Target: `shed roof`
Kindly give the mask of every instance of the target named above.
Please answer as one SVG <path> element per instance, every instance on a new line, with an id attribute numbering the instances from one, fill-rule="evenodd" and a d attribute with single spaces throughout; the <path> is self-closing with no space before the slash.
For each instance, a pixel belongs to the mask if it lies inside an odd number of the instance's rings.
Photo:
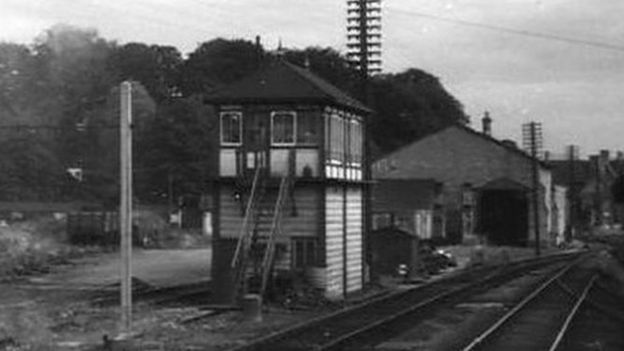
<path id="1" fill-rule="evenodd" d="M 530 154 L 523 150 L 517 147 L 511 145 L 493 137 L 490 135 L 482 133 L 462 124 L 456 124 L 449 127 L 456 127 L 464 130 L 476 136 L 484 139 L 490 142 L 498 145 L 508 150 L 532 161 L 535 160 Z M 550 169 L 550 166 L 545 162 L 539 159 L 537 160 L 540 166 L 546 169 Z"/>
<path id="2" fill-rule="evenodd" d="M 400 154 L 409 150 L 425 140 L 437 134 L 445 132 L 453 128 L 478 138 L 482 139 L 491 144 L 502 148 L 509 152 L 516 154 L 526 159 L 531 162 L 535 160 L 533 157 L 523 150 L 508 144 L 489 135 L 482 133 L 462 124 L 452 124 L 435 132 L 427 135 L 415 141 L 385 155 L 374 162 L 378 162 L 385 159 L 393 158 L 391 157 L 394 155 Z M 401 170 L 399 169 L 394 171 L 393 178 L 409 178 L 412 176 L 409 171 Z M 544 161 L 537 159 L 538 163 L 541 168 L 549 170 L 550 166 Z M 373 172 L 378 174 L 378 177 L 383 177 L 385 172 L 376 171 L 373 167 Z"/>
<path id="3" fill-rule="evenodd" d="M 372 112 L 368 107 L 330 83 L 319 77 L 310 71 L 287 62 L 280 58 L 268 64 L 253 74 L 229 85 L 208 96 L 205 102 L 214 103 L 285 103 L 314 102 L 329 103 L 366 113 Z"/>
<path id="4" fill-rule="evenodd" d="M 516 191 L 527 192 L 531 189 L 526 186 L 509 178 L 501 177 L 488 182 L 477 189 L 482 190 L 508 190 Z"/>

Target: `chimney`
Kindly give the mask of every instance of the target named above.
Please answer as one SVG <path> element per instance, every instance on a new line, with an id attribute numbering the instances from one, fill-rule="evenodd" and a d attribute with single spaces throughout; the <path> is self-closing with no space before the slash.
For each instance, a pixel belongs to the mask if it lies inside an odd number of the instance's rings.
<path id="1" fill-rule="evenodd" d="M 489 111 L 485 111 L 484 116 L 482 119 L 482 130 L 483 134 L 490 136 L 491 136 L 491 128 L 492 120 L 489 115 Z"/>
<path id="2" fill-rule="evenodd" d="M 262 53 L 263 49 L 262 48 L 261 39 L 260 35 L 256 35 L 255 40 L 256 59 L 256 63 L 258 67 L 261 66 L 262 62 Z"/>

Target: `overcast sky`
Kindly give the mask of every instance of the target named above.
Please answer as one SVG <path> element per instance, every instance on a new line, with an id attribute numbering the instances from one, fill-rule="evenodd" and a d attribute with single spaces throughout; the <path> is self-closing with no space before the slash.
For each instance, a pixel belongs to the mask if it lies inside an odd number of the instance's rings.
<path id="1" fill-rule="evenodd" d="M 562 153 L 564 145 L 579 144 L 584 155 L 601 149 L 624 150 L 624 66 L 624 0 L 383 0 L 383 70 L 394 73 L 410 67 L 419 68 L 438 76 L 447 89 L 462 102 L 475 127 L 479 127 L 483 111 L 489 110 L 494 120 L 493 128 L 495 137 L 520 140 L 522 123 L 532 120 L 543 122 L 545 145 L 555 153 Z M 0 40 L 30 43 L 37 34 L 59 22 L 97 29 L 102 37 L 123 43 L 131 41 L 172 45 L 187 53 L 194 50 L 198 43 L 217 37 L 251 39 L 260 34 L 266 48 L 275 49 L 280 38 L 286 47 L 329 46 L 345 52 L 346 0 L 29 0 L 0 0 Z M 512 31 L 530 33 L 522 36 Z"/>

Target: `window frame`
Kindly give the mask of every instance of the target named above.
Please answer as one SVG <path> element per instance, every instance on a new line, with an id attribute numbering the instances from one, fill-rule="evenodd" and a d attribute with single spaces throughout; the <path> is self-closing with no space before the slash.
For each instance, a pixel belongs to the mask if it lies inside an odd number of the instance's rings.
<path id="1" fill-rule="evenodd" d="M 350 117 L 348 123 L 349 129 L 348 148 L 349 162 L 349 166 L 358 169 L 362 168 L 364 155 L 363 144 L 363 125 L 362 121 L 354 117 Z"/>
<path id="2" fill-rule="evenodd" d="M 242 111 L 237 111 L 229 110 L 227 111 L 221 111 L 219 116 L 220 130 L 220 144 L 223 146 L 241 146 L 243 142 L 243 115 Z M 239 118 L 239 127 L 238 125 L 239 133 L 239 138 L 238 142 L 226 141 L 224 139 L 224 123 L 223 123 L 225 115 L 237 115 Z"/>
<path id="3" fill-rule="evenodd" d="M 292 248 L 291 257 L 291 267 L 294 269 L 304 269 L 308 267 L 315 267 L 319 266 L 321 257 L 321 253 L 319 251 L 321 248 L 320 244 L 316 238 L 312 237 L 293 237 L 291 241 L 291 250 Z M 303 251 L 303 258 L 298 254 L 297 249 L 298 244 L 302 245 Z M 300 261 L 303 265 L 297 265 Z"/>
<path id="4" fill-rule="evenodd" d="M 294 146 L 297 141 L 297 115 L 296 111 L 290 110 L 279 110 L 275 111 L 272 111 L 270 117 L 270 122 L 271 134 L 270 136 L 271 146 Z M 276 115 L 283 115 L 281 114 L 291 115 L 293 120 L 292 137 L 292 142 L 276 142 L 274 138 L 275 136 L 275 123 L 274 119 Z"/>
<path id="5" fill-rule="evenodd" d="M 297 114 L 296 121 L 296 145 L 305 147 L 312 146 L 319 147 L 320 138 L 319 133 L 319 129 L 318 120 L 314 120 L 316 116 L 304 113 Z M 313 126 L 315 132 L 313 141 L 308 141 L 300 137 L 300 132 L 299 128 L 302 128 L 307 125 L 308 126 Z"/>
<path id="6" fill-rule="evenodd" d="M 345 149 L 346 143 L 346 125 L 344 116 L 338 112 L 334 112 L 329 115 L 328 143 L 326 151 L 328 155 L 329 164 L 333 165 L 344 166 L 347 164 L 347 154 Z M 336 140 L 333 140 L 335 136 Z"/>

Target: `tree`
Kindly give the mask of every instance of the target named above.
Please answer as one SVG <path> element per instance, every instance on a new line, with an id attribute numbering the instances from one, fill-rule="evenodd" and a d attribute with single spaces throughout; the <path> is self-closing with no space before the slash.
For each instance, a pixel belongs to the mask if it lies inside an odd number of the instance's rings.
<path id="1" fill-rule="evenodd" d="M 356 97 L 359 95 L 359 74 L 339 52 L 331 48 L 311 47 L 302 50 L 288 50 L 285 54 L 285 59 L 289 62 L 293 63 L 302 67 L 306 67 L 329 82 Z"/>
<path id="2" fill-rule="evenodd" d="M 373 101 L 372 106 L 376 112 L 376 117 L 372 120 L 371 127 L 375 132 L 372 136 L 374 144 L 383 152 L 388 152 L 454 123 L 466 123 L 468 119 L 464 112 L 461 103 L 448 93 L 436 77 L 426 72 L 416 69 L 410 69 L 400 73 L 384 75 L 374 78 L 371 83 Z"/>
<path id="3" fill-rule="evenodd" d="M 154 121 L 137 141 L 135 149 L 137 162 L 136 175 L 137 196 L 143 199 L 152 201 L 165 198 L 168 194 L 169 182 L 173 182 L 176 194 L 202 194 L 207 179 L 217 174 L 216 163 L 217 124 L 218 120 L 214 111 L 205 105 L 199 96 L 176 99 L 160 106 Z"/>
<path id="4" fill-rule="evenodd" d="M 182 89 L 185 96 L 190 96 L 194 94 L 204 94 L 209 93 L 226 84 L 231 83 L 255 71 L 259 66 L 265 54 L 262 48 L 249 41 L 243 40 L 228 40 L 219 38 L 203 43 L 193 52 L 189 56 L 182 67 Z"/>
<path id="5" fill-rule="evenodd" d="M 0 143 L 0 165 L 0 198 L 15 200 L 52 200 L 58 198 L 65 184 L 66 178 L 64 171 L 54 153 L 46 142 L 42 140 L 28 130 L 24 130 L 19 135 L 15 135 Z"/>
<path id="6" fill-rule="evenodd" d="M 181 54 L 176 48 L 170 46 L 148 45 L 141 43 L 129 43 L 122 46 L 114 48 L 111 54 L 109 65 L 115 68 L 117 75 L 117 82 L 128 80 L 140 82 L 144 86 L 155 101 L 160 102 L 174 95 L 179 91 L 179 87 L 181 68 L 183 61 Z"/>
<path id="7" fill-rule="evenodd" d="M 114 44 L 99 37 L 95 30 L 79 28 L 66 25 L 55 25 L 36 39 L 33 51 L 37 67 L 38 85 L 43 88 L 41 98 L 34 102 L 46 109 L 40 113 L 49 121 L 45 124 L 58 126 L 56 151 L 59 159 L 67 167 L 82 162 L 79 150 L 83 150 L 86 142 L 77 129 L 81 125 L 89 125 L 91 119 L 105 103 L 110 90 L 115 84 L 115 74 L 109 69 L 108 60 Z"/>
<path id="8" fill-rule="evenodd" d="M 20 159 L 4 154 L 0 159 L 0 166 L 12 171 L 0 174 L 0 194 L 27 195 L 35 183 L 52 188 L 59 185 L 58 174 L 63 174 L 68 167 L 84 168 L 84 179 L 80 186 L 80 196 L 115 205 L 118 192 L 118 154 L 119 82 L 130 79 L 136 82 L 133 102 L 137 194 L 142 199 L 157 199 L 167 192 L 168 180 L 174 178 L 178 192 L 200 192 L 210 171 L 216 172 L 216 117 L 213 111 L 202 103 L 201 96 L 252 73 L 269 59 L 275 59 L 260 46 L 248 40 L 215 39 L 203 43 L 185 60 L 174 47 L 137 43 L 119 45 L 101 38 L 95 30 L 56 24 L 37 38 L 32 46 L 7 43 L 0 44 L 0 124 L 46 125 L 53 128 L 15 130 L 4 128 L 0 135 L 0 143 L 9 140 L 21 148 L 13 149 Z M 377 112 L 370 117 L 373 147 L 380 152 L 387 152 L 453 123 L 464 123 L 467 119 L 459 102 L 445 90 L 436 77 L 416 68 L 399 73 L 376 76 L 370 80 L 371 99 L 368 104 Z M 355 97 L 361 97 L 359 76 L 343 55 L 331 48 L 315 47 L 285 52 L 284 59 L 309 69 Z"/>

